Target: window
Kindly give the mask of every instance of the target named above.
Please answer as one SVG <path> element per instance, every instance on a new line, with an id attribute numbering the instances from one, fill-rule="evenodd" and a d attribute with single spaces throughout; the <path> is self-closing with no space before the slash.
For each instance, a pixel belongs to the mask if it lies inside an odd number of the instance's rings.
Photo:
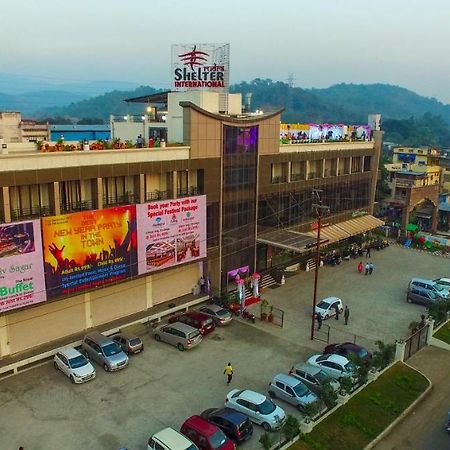
<path id="1" fill-rule="evenodd" d="M 79 180 L 74 180 L 72 181 L 63 181 L 59 183 L 60 204 L 62 212 L 66 212 L 70 211 L 79 210 L 81 205 L 81 188 Z"/>
<path id="2" fill-rule="evenodd" d="M 286 390 L 287 394 L 294 396 L 295 394 L 294 395 L 294 390 L 288 386 L 286 386 Z"/>
<path id="3" fill-rule="evenodd" d="M 250 406 L 250 404 L 245 400 L 241 399 L 237 399 L 237 403 L 245 408 L 251 409 Z"/>
<path id="4" fill-rule="evenodd" d="M 285 386 L 280 382 L 276 381 L 276 386 L 282 390 L 284 390 Z"/>

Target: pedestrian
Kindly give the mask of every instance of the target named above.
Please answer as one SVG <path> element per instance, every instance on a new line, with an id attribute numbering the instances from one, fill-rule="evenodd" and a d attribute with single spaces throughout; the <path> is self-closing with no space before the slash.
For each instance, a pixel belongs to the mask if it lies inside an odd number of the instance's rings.
<path id="1" fill-rule="evenodd" d="M 370 266 L 369 263 L 366 263 L 365 268 L 365 275 L 368 275 L 369 273 Z"/>
<path id="2" fill-rule="evenodd" d="M 288 373 L 288 375 L 292 375 L 294 372 L 294 367 L 291 367 L 291 368 Z"/>
<path id="3" fill-rule="evenodd" d="M 357 269 L 360 275 L 362 272 L 364 267 L 362 262 L 360 261 L 357 267 Z"/>
<path id="4" fill-rule="evenodd" d="M 318 331 L 321 328 L 322 324 L 322 316 L 320 312 L 319 311 L 316 315 L 316 319 L 318 324 Z"/>
<path id="5" fill-rule="evenodd" d="M 374 267 L 373 263 L 369 263 L 369 274 L 371 275 L 373 272 Z"/>
<path id="6" fill-rule="evenodd" d="M 233 377 L 233 369 L 230 362 L 229 362 L 225 368 L 224 373 L 225 374 L 227 375 L 227 384 L 228 386 L 231 382 Z"/>
<path id="7" fill-rule="evenodd" d="M 204 293 L 205 291 L 205 278 L 202 276 L 201 276 L 199 281 L 201 292 Z"/>
<path id="8" fill-rule="evenodd" d="M 139 136 L 137 138 L 136 143 L 136 147 L 139 148 L 143 148 L 143 144 L 144 140 L 141 134 L 139 134 Z"/>
<path id="9" fill-rule="evenodd" d="M 349 315 L 350 315 L 350 311 L 347 305 L 345 306 L 344 315 L 345 325 L 348 325 Z"/>
<path id="10" fill-rule="evenodd" d="M 339 320 L 339 307 L 337 303 L 336 302 L 334 306 L 335 312 L 335 320 Z"/>
<path id="11" fill-rule="evenodd" d="M 371 256 L 371 251 L 370 246 L 367 246 L 366 253 L 366 258 L 370 258 Z"/>

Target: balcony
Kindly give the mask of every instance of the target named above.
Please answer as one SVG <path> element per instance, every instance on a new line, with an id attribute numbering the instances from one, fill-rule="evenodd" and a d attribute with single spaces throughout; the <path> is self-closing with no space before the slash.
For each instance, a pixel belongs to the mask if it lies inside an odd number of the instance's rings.
<path id="1" fill-rule="evenodd" d="M 292 182 L 305 180 L 306 178 L 306 174 L 304 173 L 292 173 L 291 175 L 291 179 L 290 179 Z"/>
<path id="2" fill-rule="evenodd" d="M 132 193 L 127 193 L 121 196 L 114 196 L 110 197 L 106 196 L 103 197 L 103 206 L 106 207 L 108 206 L 125 205 L 137 203 L 136 202 L 138 198 L 139 197 Z"/>
<path id="3" fill-rule="evenodd" d="M 50 206 L 44 206 L 36 205 L 29 208 L 25 208 L 11 209 L 11 220 L 14 221 L 26 219 L 39 218 L 39 217 L 50 216 L 54 215 L 54 208 Z"/>
<path id="4" fill-rule="evenodd" d="M 61 203 L 60 206 L 61 213 L 66 213 L 84 211 L 89 210 L 96 209 L 96 206 L 94 206 L 94 202 L 91 200 L 87 201 L 76 202 L 66 203 Z"/>
<path id="5" fill-rule="evenodd" d="M 286 183 L 287 181 L 287 176 L 285 175 L 280 175 L 278 176 L 272 176 L 272 178 L 271 183 L 274 184 Z"/>
<path id="6" fill-rule="evenodd" d="M 146 202 L 149 202 L 168 199 L 172 197 L 168 191 L 167 191 L 156 190 L 151 192 L 147 192 L 145 198 Z"/>
<path id="7" fill-rule="evenodd" d="M 201 193 L 197 186 L 193 186 L 189 187 L 183 188 L 177 190 L 177 198 L 181 197 L 185 197 L 192 196 L 201 195 Z"/>

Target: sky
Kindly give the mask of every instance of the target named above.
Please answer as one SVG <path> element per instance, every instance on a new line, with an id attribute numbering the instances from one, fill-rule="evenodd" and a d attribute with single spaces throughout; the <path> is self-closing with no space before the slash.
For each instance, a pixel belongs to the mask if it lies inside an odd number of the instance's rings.
<path id="1" fill-rule="evenodd" d="M 279 1 L 257 0 L 88 0 L 67 1 L 58 0 L 5 0 L 2 4 L 0 71 L 58 81 L 111 80 L 130 81 L 162 88 L 170 88 L 170 46 L 176 43 L 217 42 L 231 44 L 231 83 L 261 78 L 285 81 L 293 74 L 295 87 L 326 87 L 339 83 L 386 83 L 398 85 L 450 104 L 450 2 L 446 0 L 307 0 L 287 0 Z"/>

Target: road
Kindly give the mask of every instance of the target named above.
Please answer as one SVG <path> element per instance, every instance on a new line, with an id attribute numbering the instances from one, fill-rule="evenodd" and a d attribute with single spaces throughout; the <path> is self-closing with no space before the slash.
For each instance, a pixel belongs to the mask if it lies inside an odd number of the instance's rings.
<path id="1" fill-rule="evenodd" d="M 402 422 L 393 429 L 391 433 L 376 446 L 374 450 L 403 450 L 407 449 L 422 450 L 450 450 L 450 437 L 444 430 L 447 413 L 450 409 L 450 383 L 449 379 L 450 367 L 450 352 L 433 347 L 425 347 L 410 358 L 407 362 L 430 378 L 433 384 L 433 388 L 425 399 L 417 405 L 413 412 L 406 417 Z"/>

